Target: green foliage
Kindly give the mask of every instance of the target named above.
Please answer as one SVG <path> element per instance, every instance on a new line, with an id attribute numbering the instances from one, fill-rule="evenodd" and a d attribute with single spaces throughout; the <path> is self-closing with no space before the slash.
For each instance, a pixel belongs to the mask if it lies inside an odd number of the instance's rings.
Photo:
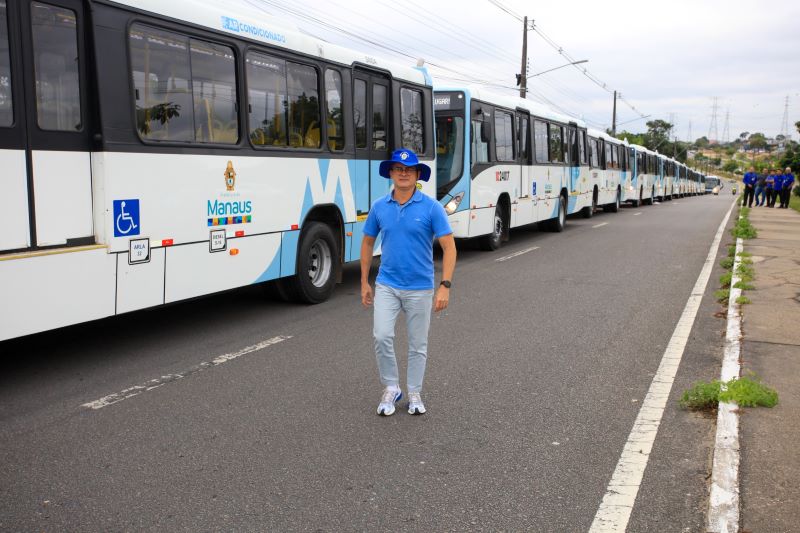
<path id="1" fill-rule="evenodd" d="M 757 237 L 757 230 L 753 227 L 748 218 L 739 218 L 734 226 L 731 231 L 734 238 L 751 239 Z M 741 210 L 744 211 L 745 207 Z"/>
<path id="2" fill-rule="evenodd" d="M 748 258 L 752 257 L 752 254 L 748 252 L 744 251 L 743 251 L 739 253 L 739 257 L 746 258 Z"/>
<path id="3" fill-rule="evenodd" d="M 758 406 L 773 407 L 778 404 L 778 393 L 773 389 L 765 385 L 753 373 L 752 375 L 739 378 L 735 378 L 726 383 L 724 388 L 719 393 L 719 400 L 726 402 L 733 402 L 742 407 L 754 407 Z"/>
<path id="4" fill-rule="evenodd" d="M 735 244 L 733 245 L 729 245 L 728 248 L 728 257 L 734 257 L 736 252 L 736 246 Z"/>
<path id="5" fill-rule="evenodd" d="M 754 269 L 748 266 L 743 264 L 739 264 L 736 270 L 736 274 L 742 281 L 747 282 L 751 281 L 755 278 L 755 274 Z"/>
<path id="6" fill-rule="evenodd" d="M 726 161 L 724 165 L 722 166 L 722 170 L 733 173 L 739 169 L 739 165 L 735 160 L 729 159 L 731 160 Z"/>
<path id="7" fill-rule="evenodd" d="M 721 303 L 725 303 L 728 301 L 729 297 L 729 289 L 722 289 L 715 291 L 714 296 L 717 300 L 717 301 Z"/>
<path id="8" fill-rule="evenodd" d="M 689 389 L 684 392 L 679 401 L 680 406 L 685 409 L 694 410 L 703 410 L 716 408 L 719 402 L 721 383 L 719 380 L 713 380 L 707 383 L 701 382 L 697 382 Z"/>
<path id="9" fill-rule="evenodd" d="M 745 281 L 741 280 L 732 286 L 735 288 L 743 290 L 753 290 L 754 286 Z"/>
<path id="10" fill-rule="evenodd" d="M 778 404 L 778 393 L 773 389 L 763 384 L 757 376 L 751 374 L 747 376 L 733 379 L 723 383 L 718 380 L 713 380 L 709 382 L 695 382 L 692 387 L 684 392 L 679 401 L 680 406 L 685 409 L 694 410 L 709 410 L 717 408 L 719 402 L 734 402 L 740 407 L 754 407 L 758 406 L 773 407 Z"/>
<path id="11" fill-rule="evenodd" d="M 744 305 L 752 303 L 751 302 L 751 300 L 747 297 L 742 295 L 738 297 L 737 297 L 735 302 L 740 305 Z"/>
<path id="12" fill-rule="evenodd" d="M 727 270 L 731 270 L 733 266 L 734 262 L 734 258 L 732 257 L 726 257 L 720 261 L 720 266 L 725 269 Z"/>
<path id="13" fill-rule="evenodd" d="M 720 275 L 719 282 L 720 280 L 720 285 L 722 288 L 726 288 L 730 287 L 732 279 L 732 273 L 730 272 L 726 272 L 726 273 L 721 276 Z"/>

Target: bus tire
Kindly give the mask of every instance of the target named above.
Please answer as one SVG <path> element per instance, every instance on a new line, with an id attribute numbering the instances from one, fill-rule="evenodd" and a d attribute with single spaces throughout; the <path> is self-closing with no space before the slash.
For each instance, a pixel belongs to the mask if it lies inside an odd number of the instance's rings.
<path id="1" fill-rule="evenodd" d="M 592 202 L 591 206 L 587 206 L 581 209 L 581 213 L 583 217 L 588 219 L 592 217 L 597 206 L 597 191 L 594 189 L 592 197 Z"/>
<path id="2" fill-rule="evenodd" d="M 616 195 L 614 203 L 608 204 L 604 206 L 604 210 L 613 213 L 618 213 L 621 201 L 620 196 L 621 194 L 618 188 Z"/>
<path id="3" fill-rule="evenodd" d="M 480 237 L 480 248 L 486 251 L 492 251 L 497 249 L 500 247 L 506 230 L 505 225 L 505 220 L 503 207 L 499 203 L 495 209 L 493 224 L 493 233 Z"/>
<path id="4" fill-rule="evenodd" d="M 334 289 L 340 265 L 337 241 L 333 231 L 329 225 L 319 222 L 310 222 L 301 234 L 297 256 L 296 275 L 285 278 L 279 279 L 279 291 L 287 300 L 310 304 L 321 303 L 329 298 Z"/>
<path id="5" fill-rule="evenodd" d="M 560 195 L 558 200 L 559 204 L 558 215 L 554 218 L 546 221 L 545 226 L 545 230 L 552 232 L 562 232 L 565 226 L 566 218 L 566 202 L 564 196 Z"/>
<path id="6" fill-rule="evenodd" d="M 646 205 L 653 205 L 654 201 L 654 195 L 653 197 L 654 192 L 654 188 L 652 189 L 651 190 L 651 194 L 650 198 L 643 200 L 643 204 Z"/>

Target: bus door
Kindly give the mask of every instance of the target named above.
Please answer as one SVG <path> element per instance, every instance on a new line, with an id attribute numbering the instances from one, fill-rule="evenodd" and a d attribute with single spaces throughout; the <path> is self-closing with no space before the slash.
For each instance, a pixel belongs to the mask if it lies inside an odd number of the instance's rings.
<path id="1" fill-rule="evenodd" d="M 87 102 L 86 43 L 83 36 L 87 28 L 81 0 L 44 1 L 1 2 L 7 7 L 8 27 L 11 31 L 11 50 L 13 87 L 21 89 L 14 96 L 14 121 L 21 129 L 20 141 L 24 154 L 24 173 L 13 166 L 17 189 L 24 188 L 26 192 L 25 204 L 27 208 L 27 248 L 89 244 L 94 242 L 90 156 L 90 129 Z M 9 170 L 3 164 L 3 174 Z"/>
<path id="2" fill-rule="evenodd" d="M 366 70 L 356 69 L 353 76 L 354 113 L 356 156 L 356 206 L 359 214 L 366 214 L 376 199 L 387 194 L 391 186 L 391 181 L 380 176 L 378 172 L 380 162 L 389 158 L 392 148 L 390 119 L 391 115 L 390 94 L 390 81 L 388 76 Z"/>
<path id="3" fill-rule="evenodd" d="M 517 151 L 520 168 L 519 175 L 519 183 L 515 185 L 517 192 L 514 201 L 518 201 L 516 212 L 516 222 L 511 225 L 521 225 L 533 222 L 533 211 L 535 199 L 533 193 L 533 177 L 531 132 L 531 124 L 529 112 L 521 109 L 517 109 L 517 140 L 518 144 Z"/>

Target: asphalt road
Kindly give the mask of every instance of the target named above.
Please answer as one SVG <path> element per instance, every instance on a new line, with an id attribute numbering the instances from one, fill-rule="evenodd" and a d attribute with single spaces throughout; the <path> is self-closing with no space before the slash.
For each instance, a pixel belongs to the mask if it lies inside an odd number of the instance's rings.
<path id="1" fill-rule="evenodd" d="M 294 531 L 471 530 L 586 531 L 592 522 L 643 399 L 708 252 L 711 241 L 733 198 L 705 196 L 570 220 L 561 235 L 523 229 L 513 231 L 510 242 L 492 254 L 461 245 L 449 310 L 433 317 L 424 398 L 429 414 L 412 418 L 401 409 L 390 419 L 374 414 L 381 392 L 372 350 L 371 311 L 361 308 L 357 265 L 350 265 L 332 300 L 312 308 L 269 300 L 255 287 L 11 341 L 0 344 L 0 529 L 18 531 Z M 677 396 L 695 380 L 717 377 L 725 323 L 712 296 L 720 272 L 717 266 L 698 314 L 627 531 L 702 531 L 715 420 L 678 409 Z M 83 405 L 113 394 L 126 399 L 95 410 Z M 281 341 L 238 356 L 243 349 L 279 336 Z M 404 354 L 404 329 L 398 328 L 398 354 Z M 505 261 L 496 260 L 529 249 Z"/>

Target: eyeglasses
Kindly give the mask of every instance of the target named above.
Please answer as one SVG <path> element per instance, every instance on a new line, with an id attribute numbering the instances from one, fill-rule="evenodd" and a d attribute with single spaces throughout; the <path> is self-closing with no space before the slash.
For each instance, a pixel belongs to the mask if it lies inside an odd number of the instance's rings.
<path id="1" fill-rule="evenodd" d="M 400 173 L 410 173 L 417 172 L 417 168 L 412 166 L 394 166 L 389 169 L 393 172 Z"/>

